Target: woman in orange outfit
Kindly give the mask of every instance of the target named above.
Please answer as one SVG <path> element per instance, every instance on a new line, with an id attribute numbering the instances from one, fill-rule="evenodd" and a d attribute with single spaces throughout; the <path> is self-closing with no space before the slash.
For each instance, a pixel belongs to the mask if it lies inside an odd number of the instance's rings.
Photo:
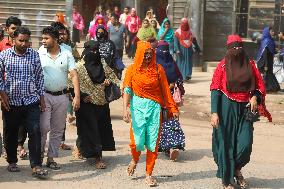
<path id="1" fill-rule="evenodd" d="M 151 43 L 144 41 L 139 41 L 137 44 L 137 49 L 133 64 L 128 69 L 125 76 L 123 89 L 124 93 L 123 118 L 126 123 L 130 122 L 130 117 L 131 115 L 130 144 L 132 159 L 128 167 L 127 172 L 129 176 L 133 175 L 140 157 L 141 152 L 145 146 L 147 150 L 146 161 L 146 184 L 150 186 L 157 186 L 157 181 L 152 177 L 152 173 L 158 153 L 158 145 L 161 123 L 161 107 L 166 107 L 173 117 L 178 118 L 179 114 L 178 109 L 173 99 L 168 86 L 166 75 L 162 66 L 156 64 L 156 55 L 155 50 L 151 48 Z"/>
<path id="2" fill-rule="evenodd" d="M 55 22 L 59 22 L 62 23 L 66 28 L 67 26 L 67 24 L 65 20 L 64 14 L 60 12 L 57 12 L 54 19 Z"/>

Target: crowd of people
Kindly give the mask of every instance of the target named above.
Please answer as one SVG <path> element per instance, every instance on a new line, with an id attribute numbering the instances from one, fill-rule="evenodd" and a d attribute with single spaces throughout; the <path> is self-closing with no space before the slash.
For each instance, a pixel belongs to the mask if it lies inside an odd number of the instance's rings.
<path id="1" fill-rule="evenodd" d="M 81 56 L 76 48 L 76 43 L 80 41 L 80 34 L 85 27 L 83 19 L 75 5 L 73 11 L 73 35 L 71 40 L 69 28 L 62 13 L 56 13 L 54 22 L 42 29 L 42 46 L 36 51 L 32 49 L 30 41 L 31 33 L 29 29 L 23 26 L 19 18 L 12 16 L 7 19 L 5 28 L 7 38 L 0 29 L 0 92 L 3 123 L 3 140 L 9 173 L 21 171 L 17 165 L 18 160 L 17 153 L 21 159 L 29 157 L 32 175 L 38 178 L 48 178 L 48 170 L 42 167 L 45 156 L 46 158 L 45 166 L 53 170 L 58 170 L 62 168 L 56 161 L 60 148 L 67 150 L 72 148 L 65 144 L 66 117 L 70 123 L 76 119 L 77 133 L 76 147 L 73 152 L 74 157 L 82 159 L 94 158 L 96 169 L 106 169 L 107 165 L 103 160 L 103 151 L 116 151 L 113 133 L 109 104 L 120 97 L 122 91 L 123 101 L 123 120 L 130 125 L 130 147 L 132 158 L 127 168 L 127 175 L 133 176 L 142 151 L 147 150 L 145 179 L 147 186 L 157 186 L 157 180 L 152 176 L 158 152 L 163 152 L 173 161 L 177 161 L 180 150 L 185 150 L 185 138 L 179 119 L 179 108 L 182 104 L 185 92 L 183 84 L 192 78 L 192 54 L 201 52 L 196 39 L 191 31 L 188 19 L 182 17 L 179 28 L 175 32 L 169 19 L 165 18 L 161 24 L 155 18 L 152 10 L 147 11 L 145 19 L 141 21 L 134 8 L 125 7 L 122 15 L 117 8 L 106 16 L 97 11 L 89 26 L 87 39 Z M 247 184 L 241 172 L 242 168 L 249 162 L 252 149 L 253 133 L 253 124 L 261 115 L 273 120 L 265 105 L 266 91 L 276 92 L 281 89 L 273 71 L 273 59 L 275 52 L 275 44 L 272 38 L 273 32 L 268 26 L 264 31 L 256 63 L 246 55 L 241 38 L 237 35 L 229 35 L 226 46 L 227 50 L 224 58 L 218 65 L 214 73 L 210 87 L 211 93 L 211 123 L 213 127 L 212 148 L 214 159 L 218 167 L 217 177 L 221 178 L 224 188 L 232 188 L 235 181 L 242 188 L 246 188 Z M 127 68 L 124 79 L 121 74 L 124 68 L 121 62 L 124 51 L 134 63 Z M 23 146 L 28 133 L 28 154 Z"/>

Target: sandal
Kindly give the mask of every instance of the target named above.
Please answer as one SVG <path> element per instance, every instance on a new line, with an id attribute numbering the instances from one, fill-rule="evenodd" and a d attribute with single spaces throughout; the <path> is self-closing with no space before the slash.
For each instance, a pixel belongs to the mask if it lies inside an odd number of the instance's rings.
<path id="1" fill-rule="evenodd" d="M 176 149 L 170 149 L 170 160 L 174 162 L 176 162 L 179 155 L 179 151 Z"/>
<path id="2" fill-rule="evenodd" d="M 240 170 L 236 170 L 235 174 L 236 182 L 237 180 L 237 185 L 239 185 L 241 189 L 243 189 L 247 188 L 247 183 L 242 174 Z"/>
<path id="3" fill-rule="evenodd" d="M 137 164 L 133 159 L 128 166 L 127 171 L 126 169 L 128 176 L 133 176 L 133 175 L 135 172 L 137 165 Z"/>
<path id="4" fill-rule="evenodd" d="M 44 179 L 47 178 L 48 174 L 48 171 L 44 169 L 39 166 L 35 167 L 32 169 L 32 176 L 40 179 Z"/>
<path id="5" fill-rule="evenodd" d="M 53 170 L 58 170 L 62 168 L 54 161 L 51 161 L 46 163 L 46 167 L 47 167 Z"/>
<path id="6" fill-rule="evenodd" d="M 154 177 L 150 176 L 146 176 L 145 182 L 149 187 L 153 187 L 157 186 L 157 181 Z"/>
<path id="7" fill-rule="evenodd" d="M 20 170 L 17 165 L 16 163 L 12 163 L 8 165 L 7 170 L 10 172 L 20 172 Z"/>
<path id="8" fill-rule="evenodd" d="M 97 169 L 106 169 L 106 165 L 101 159 L 97 159 L 95 163 L 96 170 Z"/>
<path id="9" fill-rule="evenodd" d="M 28 153 L 24 150 L 26 149 L 22 149 L 21 151 L 20 149 L 20 156 L 19 156 L 21 160 L 26 160 L 28 157 Z"/>

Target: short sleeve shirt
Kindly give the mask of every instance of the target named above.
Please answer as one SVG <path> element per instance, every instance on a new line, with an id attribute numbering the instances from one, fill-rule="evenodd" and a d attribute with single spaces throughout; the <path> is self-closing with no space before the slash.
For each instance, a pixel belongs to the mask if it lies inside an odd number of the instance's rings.
<path id="1" fill-rule="evenodd" d="M 117 50 L 120 50 L 124 48 L 124 40 L 123 35 L 126 31 L 125 27 L 122 23 L 118 28 L 114 27 L 111 23 L 108 27 L 109 27 L 110 40 L 113 41 Z"/>
<path id="2" fill-rule="evenodd" d="M 45 50 L 41 49 L 39 52 L 41 62 L 43 70 L 44 78 L 44 86 L 46 91 L 57 92 L 57 91 L 61 91 L 67 88 L 67 83 L 68 75 L 69 71 L 75 70 L 76 68 L 75 60 L 71 52 L 65 49 L 61 46 L 60 47 L 60 51 L 56 58 L 52 59 L 49 53 Z"/>

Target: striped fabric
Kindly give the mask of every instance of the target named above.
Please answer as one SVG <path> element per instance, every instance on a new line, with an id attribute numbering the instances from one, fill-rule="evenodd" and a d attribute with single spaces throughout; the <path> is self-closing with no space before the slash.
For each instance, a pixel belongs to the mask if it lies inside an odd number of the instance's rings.
<path id="1" fill-rule="evenodd" d="M 0 90 L 5 91 L 9 98 L 9 104 L 15 106 L 28 105 L 38 101 L 40 96 L 44 95 L 44 81 L 43 72 L 39 56 L 37 52 L 30 48 L 28 48 L 25 54 L 21 55 L 16 54 L 13 47 L 8 49 L 0 53 Z"/>

